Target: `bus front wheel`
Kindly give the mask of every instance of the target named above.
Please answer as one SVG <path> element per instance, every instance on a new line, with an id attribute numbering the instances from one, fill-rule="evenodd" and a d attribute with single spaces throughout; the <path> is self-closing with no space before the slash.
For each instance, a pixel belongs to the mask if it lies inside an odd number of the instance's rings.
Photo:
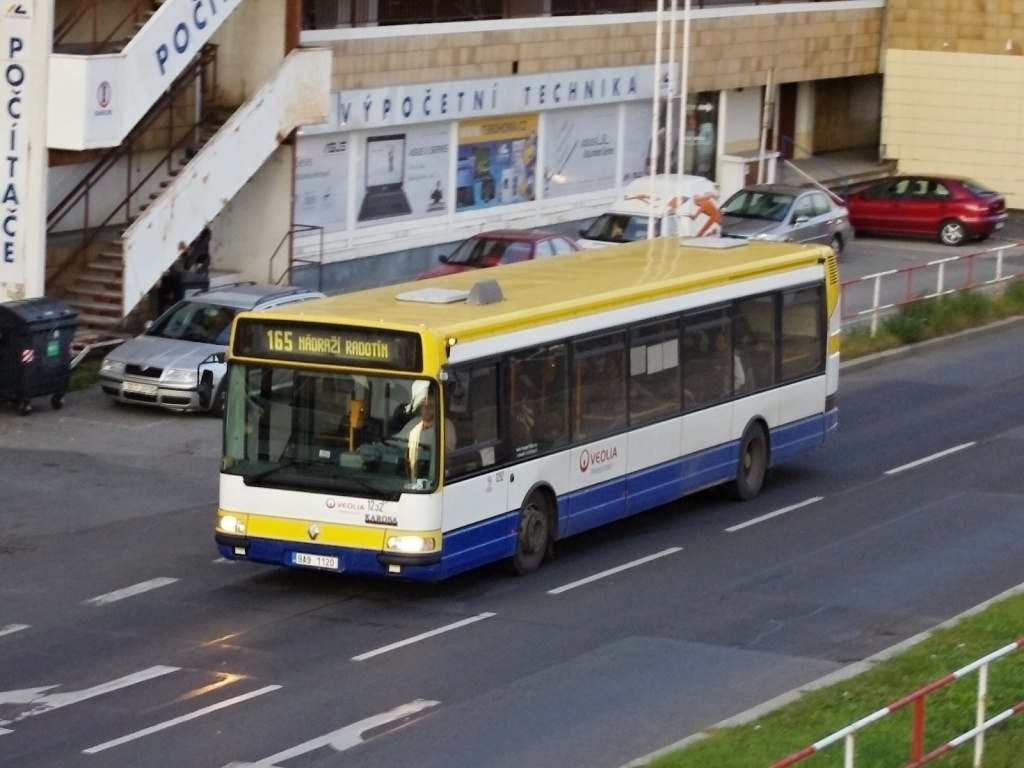
<path id="1" fill-rule="evenodd" d="M 734 496 L 740 500 L 750 500 L 758 494 L 764 482 L 767 471 L 767 440 L 763 427 L 759 424 L 751 424 L 745 432 L 741 441 L 737 475 L 732 488 Z"/>
<path id="2" fill-rule="evenodd" d="M 511 568 L 517 575 L 525 575 L 538 569 L 546 556 L 550 545 L 552 536 L 551 511 L 544 495 L 540 493 L 533 493 L 523 505 L 519 516 L 517 542 L 515 552 L 510 561 Z"/>

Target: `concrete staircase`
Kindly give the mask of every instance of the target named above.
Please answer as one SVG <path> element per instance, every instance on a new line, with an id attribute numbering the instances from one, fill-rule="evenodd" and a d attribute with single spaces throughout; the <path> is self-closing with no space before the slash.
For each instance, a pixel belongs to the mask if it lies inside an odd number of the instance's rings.
<path id="1" fill-rule="evenodd" d="M 143 302 L 126 314 L 124 310 L 125 234 L 131 226 L 171 185 L 205 144 L 209 142 L 230 116 L 231 111 L 216 110 L 199 128 L 196 141 L 181 152 L 170 171 L 156 184 L 156 190 L 148 194 L 148 201 L 138 205 L 138 215 L 121 225 L 110 229 L 108 234 L 91 247 L 85 264 L 78 270 L 73 283 L 60 290 L 61 295 L 78 313 L 78 336 L 91 340 L 136 333 L 153 314 L 152 302 Z"/>

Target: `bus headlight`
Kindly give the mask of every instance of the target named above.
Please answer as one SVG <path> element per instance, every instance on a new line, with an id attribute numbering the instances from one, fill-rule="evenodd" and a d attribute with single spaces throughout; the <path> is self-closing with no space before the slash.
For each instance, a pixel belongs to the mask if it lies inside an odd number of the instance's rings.
<path id="1" fill-rule="evenodd" d="M 407 535 L 390 536 L 386 541 L 387 549 L 405 553 L 410 553 L 429 552 L 435 550 L 435 539 L 429 536 Z"/>
<path id="2" fill-rule="evenodd" d="M 230 514 L 226 514 L 219 517 L 217 528 L 225 533 L 234 534 L 244 534 L 246 528 L 244 519 L 238 517 Z"/>

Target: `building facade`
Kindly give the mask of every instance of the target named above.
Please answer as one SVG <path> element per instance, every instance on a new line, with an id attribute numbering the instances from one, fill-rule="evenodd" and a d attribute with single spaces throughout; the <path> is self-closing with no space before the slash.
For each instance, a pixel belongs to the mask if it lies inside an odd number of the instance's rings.
<path id="1" fill-rule="evenodd" d="M 714 178 L 725 194 L 759 174 L 770 179 L 773 158 L 883 145 L 891 153 L 898 145 L 883 138 L 883 47 L 895 27 L 892 0 L 819 0 L 767 3 L 693 2 L 690 14 L 643 9 L 587 15 L 538 3 L 504 3 L 501 17 L 408 24 L 373 16 L 376 2 L 277 0 L 62 0 L 37 0 L 10 5 L 4 27 L 6 107 L 0 127 L 10 144 L 0 301 L 45 294 L 68 297 L 88 324 L 112 329 L 150 306 L 161 279 L 205 225 L 211 228 L 213 275 L 263 282 L 290 280 L 336 292 L 410 277 L 468 235 L 488 228 L 550 226 L 570 230 L 601 212 L 629 180 L 656 168 L 677 168 Z"/>

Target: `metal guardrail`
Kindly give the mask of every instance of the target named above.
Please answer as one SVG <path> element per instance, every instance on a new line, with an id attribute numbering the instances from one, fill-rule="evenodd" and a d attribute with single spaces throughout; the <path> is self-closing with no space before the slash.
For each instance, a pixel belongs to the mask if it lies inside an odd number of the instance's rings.
<path id="1" fill-rule="evenodd" d="M 968 290 L 1000 289 L 1007 281 L 1024 277 L 1024 241 L 1016 241 L 980 251 L 957 255 L 841 281 L 840 316 L 843 328 L 867 324 L 872 337 L 876 335 L 882 322 L 906 306 L 924 300 Z"/>
<path id="2" fill-rule="evenodd" d="M 855 735 L 868 725 L 908 706 L 914 706 L 910 752 L 910 762 L 905 764 L 905 768 L 916 768 L 934 760 L 968 741 L 974 740 L 974 766 L 982 766 L 985 733 L 991 728 L 1024 710 L 1024 700 L 990 718 L 985 715 L 988 696 L 988 673 L 990 663 L 1010 654 L 1024 646 L 1024 636 L 1015 641 L 933 682 L 771 765 L 770 768 L 787 768 L 839 741 L 844 741 L 844 768 L 855 768 Z M 927 697 L 975 670 L 979 673 L 975 707 L 975 726 L 925 754 L 924 747 Z"/>

